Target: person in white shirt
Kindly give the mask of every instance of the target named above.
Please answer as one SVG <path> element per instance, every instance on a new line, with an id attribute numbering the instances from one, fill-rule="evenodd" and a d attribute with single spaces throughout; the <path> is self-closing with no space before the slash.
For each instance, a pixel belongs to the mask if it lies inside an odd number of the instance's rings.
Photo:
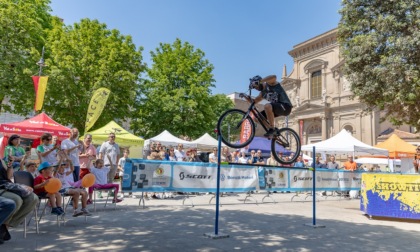
<path id="1" fill-rule="evenodd" d="M 183 144 L 178 144 L 178 149 L 175 150 L 174 153 L 177 160 L 178 161 L 187 161 L 187 157 L 185 152 L 183 150 Z"/>
<path id="2" fill-rule="evenodd" d="M 117 165 L 119 161 L 120 157 L 120 151 L 119 146 L 115 141 L 116 137 L 114 133 L 110 133 L 108 137 L 109 140 L 103 143 L 101 146 L 99 153 L 99 159 L 102 159 L 104 162 L 104 166 L 109 167 L 110 171 L 108 174 L 108 183 L 113 183 L 117 169 Z M 109 160 L 104 158 L 108 155 L 111 157 Z"/>
<path id="3" fill-rule="evenodd" d="M 214 146 L 213 151 L 209 156 L 209 163 L 217 163 L 218 155 L 218 151 L 217 153 L 218 149 L 215 147 Z"/>
<path id="4" fill-rule="evenodd" d="M 63 194 L 71 195 L 73 200 L 73 207 L 74 211 L 73 214 L 73 218 L 81 215 L 85 215 L 90 216 L 91 214 L 87 209 L 87 205 L 88 195 L 85 189 L 80 188 L 81 184 L 81 180 L 75 183 L 73 176 L 74 167 L 72 163 L 71 159 L 69 159 L 59 163 L 59 165 L 55 173 L 55 177 L 59 179 L 62 184 L 61 190 L 59 192 Z M 80 211 L 78 209 L 78 203 L 80 200 L 80 195 L 82 200 L 82 207 Z"/>
<path id="5" fill-rule="evenodd" d="M 246 156 L 246 155 L 245 151 L 241 151 L 241 155 L 238 160 L 238 163 L 245 164 L 247 163 L 248 159 Z"/>
<path id="6" fill-rule="evenodd" d="M 71 133 L 68 139 L 63 140 L 61 144 L 61 149 L 65 151 L 65 152 L 69 157 L 71 159 L 74 166 L 74 173 L 73 171 L 74 181 L 80 180 L 79 179 L 80 170 L 79 155 L 80 151 L 83 147 L 83 145 L 79 143 L 78 137 L 79 133 L 77 128 L 71 128 Z"/>

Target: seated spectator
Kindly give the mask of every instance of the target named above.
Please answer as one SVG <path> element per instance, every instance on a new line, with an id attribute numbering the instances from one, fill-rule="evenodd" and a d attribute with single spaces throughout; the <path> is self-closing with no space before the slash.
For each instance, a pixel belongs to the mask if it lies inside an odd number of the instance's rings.
<path id="1" fill-rule="evenodd" d="M 10 199 L 0 196 L 0 226 L 0 244 L 4 244 L 4 239 L 8 232 L 5 222 L 9 217 L 15 211 L 16 207 L 16 205 L 14 201 Z"/>
<path id="2" fill-rule="evenodd" d="M 38 203 L 39 201 L 38 197 L 33 193 L 23 198 L 17 194 L 7 191 L 3 189 L 0 189 L 0 193 L 1 197 L 8 199 L 13 201 L 16 207 L 12 213 L 6 219 L 1 222 L 0 233 L 0 240 L 7 241 L 11 239 L 10 232 L 9 234 L 8 228 L 17 226 L 22 223 L 27 215 L 31 213 Z M 11 180 L 14 171 L 12 165 L 12 161 L 7 164 L 2 160 L 0 162 L 0 185 L 7 183 L 13 183 Z M 29 192 L 33 189 L 25 186 Z M 3 214 L 3 209 L 1 209 L 0 214 Z"/>
<path id="3" fill-rule="evenodd" d="M 96 180 L 94 185 L 92 187 L 92 191 L 90 188 L 89 191 L 89 200 L 92 200 L 93 189 L 114 189 L 115 191 L 114 196 L 113 203 L 118 203 L 122 201 L 122 199 L 118 199 L 117 197 L 119 189 L 119 184 L 107 183 L 107 177 L 110 170 L 110 166 L 104 166 L 104 161 L 101 159 L 97 159 L 95 162 L 95 166 L 91 167 L 89 167 L 91 173 L 95 175 Z M 108 154 L 107 157 L 110 161 L 111 163 L 111 158 Z M 158 156 L 158 153 L 154 153 L 157 154 Z"/>
<path id="4" fill-rule="evenodd" d="M 47 185 L 53 174 L 53 167 L 47 162 L 42 162 L 38 167 L 38 172 L 41 174 L 35 178 L 34 181 L 34 188 L 35 194 L 36 194 L 41 197 L 48 197 L 52 208 L 51 214 L 56 215 L 63 215 L 64 211 L 61 206 L 62 206 L 62 197 L 60 193 L 59 192 L 53 193 L 48 193 L 45 189 L 45 185 Z"/>
<path id="5" fill-rule="evenodd" d="M 62 185 L 60 192 L 62 194 L 72 195 L 73 205 L 72 203 L 74 211 L 72 216 L 75 217 L 82 215 L 90 216 L 91 215 L 87 209 L 87 205 L 88 195 L 85 189 L 81 188 L 81 180 L 75 183 L 73 174 L 74 170 L 74 167 L 71 159 L 64 160 L 60 159 L 58 168 L 54 175 L 57 178 L 61 181 Z M 80 199 L 80 195 L 81 197 L 82 207 L 80 211 L 78 209 L 78 204 Z"/>

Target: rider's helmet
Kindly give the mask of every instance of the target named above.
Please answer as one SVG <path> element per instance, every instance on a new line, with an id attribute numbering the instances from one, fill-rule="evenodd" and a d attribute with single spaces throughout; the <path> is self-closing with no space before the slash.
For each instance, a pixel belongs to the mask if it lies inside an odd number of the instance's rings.
<path id="1" fill-rule="evenodd" d="M 262 77 L 258 75 L 255 76 L 251 78 L 250 79 L 250 83 L 249 88 L 252 89 L 262 90 L 262 82 L 261 84 Z"/>

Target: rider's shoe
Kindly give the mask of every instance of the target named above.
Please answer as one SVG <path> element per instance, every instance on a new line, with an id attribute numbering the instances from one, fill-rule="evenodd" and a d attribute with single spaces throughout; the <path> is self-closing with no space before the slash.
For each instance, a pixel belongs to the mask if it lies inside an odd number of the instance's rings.
<path id="1" fill-rule="evenodd" d="M 276 132 L 274 128 L 270 128 L 264 135 L 264 137 L 272 137 Z"/>

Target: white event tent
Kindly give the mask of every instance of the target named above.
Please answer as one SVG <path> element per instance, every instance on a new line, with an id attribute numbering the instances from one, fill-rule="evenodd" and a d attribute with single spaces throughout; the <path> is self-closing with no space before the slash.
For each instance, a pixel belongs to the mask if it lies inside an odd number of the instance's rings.
<path id="1" fill-rule="evenodd" d="M 166 130 L 165 130 L 156 136 L 151 138 L 144 141 L 144 145 L 145 149 L 149 147 L 150 142 L 159 142 L 163 145 L 167 146 L 168 147 L 170 145 L 175 146 L 179 144 L 183 144 L 184 148 L 196 147 L 198 145 L 182 139 L 176 137 Z"/>
<path id="2" fill-rule="evenodd" d="M 314 144 L 304 145 L 301 147 L 302 151 L 313 151 L 313 146 L 315 146 L 315 152 L 319 153 L 332 154 L 339 154 L 358 155 L 369 155 L 367 154 L 376 155 L 381 155 L 388 156 L 389 154 L 388 150 L 374 147 L 364 143 L 360 141 L 355 138 L 347 131 L 344 129 L 334 136 L 324 141 L 319 142 Z"/>
<path id="3" fill-rule="evenodd" d="M 201 150 L 207 150 L 218 146 L 218 140 L 217 140 L 207 133 L 206 133 L 199 138 L 191 142 L 191 143 L 196 144 L 197 148 Z M 222 147 L 226 145 L 222 143 Z"/>

